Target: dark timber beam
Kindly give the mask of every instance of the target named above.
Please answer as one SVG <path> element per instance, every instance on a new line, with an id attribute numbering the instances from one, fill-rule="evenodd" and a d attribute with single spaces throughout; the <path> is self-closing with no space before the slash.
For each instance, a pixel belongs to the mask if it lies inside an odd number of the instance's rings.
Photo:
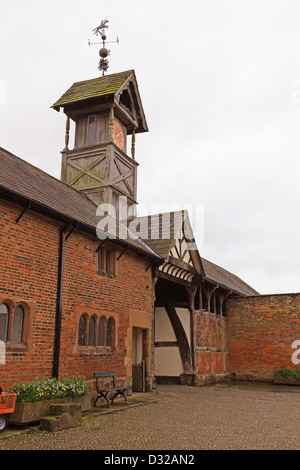
<path id="1" fill-rule="evenodd" d="M 193 374 L 192 357 L 191 351 L 185 331 L 181 322 L 178 316 L 175 308 L 173 302 L 167 293 L 166 293 L 164 297 L 163 303 L 173 328 L 175 334 L 179 349 L 182 362 L 183 368 L 185 374 Z"/>

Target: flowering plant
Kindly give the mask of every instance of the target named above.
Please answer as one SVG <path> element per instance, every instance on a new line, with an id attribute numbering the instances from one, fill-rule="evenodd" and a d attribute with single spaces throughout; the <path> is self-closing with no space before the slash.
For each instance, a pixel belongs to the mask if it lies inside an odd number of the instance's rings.
<path id="1" fill-rule="evenodd" d="M 280 377 L 300 377 L 300 370 L 283 369 L 279 369 L 274 372 L 274 374 L 275 376 Z"/>
<path id="2" fill-rule="evenodd" d="M 67 378 L 59 381 L 55 378 L 49 379 L 44 379 L 27 383 L 21 383 L 16 385 L 12 388 L 11 393 L 16 393 L 17 395 L 16 401 L 20 403 L 32 402 L 59 398 L 74 397 L 88 394 L 88 389 L 82 378 Z"/>

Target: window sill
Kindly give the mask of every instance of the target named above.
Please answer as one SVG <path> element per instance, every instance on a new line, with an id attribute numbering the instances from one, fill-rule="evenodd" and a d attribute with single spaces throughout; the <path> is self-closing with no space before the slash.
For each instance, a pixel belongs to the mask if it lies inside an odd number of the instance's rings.
<path id="1" fill-rule="evenodd" d="M 99 356 L 112 354 L 115 350 L 115 348 L 100 346 L 90 346 L 86 345 L 88 346 L 78 346 L 78 352 L 80 355 L 89 356 L 94 356 L 99 355 Z"/>
<path id="2" fill-rule="evenodd" d="M 28 346 L 23 343 L 18 343 L 20 344 L 14 343 L 6 342 L 5 345 L 6 352 L 28 352 Z"/>
<path id="3" fill-rule="evenodd" d="M 95 273 L 99 276 L 104 277 L 111 279 L 114 279 L 116 277 L 115 274 L 108 274 L 103 271 L 102 273 L 102 271 L 98 271 Z"/>

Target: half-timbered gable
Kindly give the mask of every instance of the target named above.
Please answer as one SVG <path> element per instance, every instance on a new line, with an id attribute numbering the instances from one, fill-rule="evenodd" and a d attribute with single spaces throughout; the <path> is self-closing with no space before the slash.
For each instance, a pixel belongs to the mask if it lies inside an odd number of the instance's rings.
<path id="1" fill-rule="evenodd" d="M 197 383 L 202 377 L 209 377 L 217 375 L 224 375 L 228 370 L 227 358 L 228 354 L 227 335 L 226 330 L 227 326 L 224 314 L 224 303 L 229 296 L 236 295 L 252 295 L 258 293 L 236 276 L 200 257 L 195 241 L 187 211 L 178 211 L 137 218 L 131 221 L 143 240 L 164 260 L 156 267 L 154 276 L 155 284 L 155 349 L 154 374 L 158 382 L 168 382 Z"/>

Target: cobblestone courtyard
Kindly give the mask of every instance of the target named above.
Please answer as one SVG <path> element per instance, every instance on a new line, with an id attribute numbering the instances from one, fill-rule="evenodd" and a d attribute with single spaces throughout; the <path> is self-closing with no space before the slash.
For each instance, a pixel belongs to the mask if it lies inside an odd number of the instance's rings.
<path id="1" fill-rule="evenodd" d="M 158 386 L 158 393 L 146 394 L 145 398 L 153 400 L 142 406 L 133 406 L 114 413 L 89 415 L 83 421 L 83 425 L 77 428 L 57 433 L 41 432 L 36 428 L 23 431 L 8 438 L 0 438 L 0 450 L 158 450 L 208 450 L 212 449 L 255 450 L 283 449 L 300 450 L 300 388 L 269 385 L 243 384 L 233 384 L 198 388 L 174 386 Z"/>

